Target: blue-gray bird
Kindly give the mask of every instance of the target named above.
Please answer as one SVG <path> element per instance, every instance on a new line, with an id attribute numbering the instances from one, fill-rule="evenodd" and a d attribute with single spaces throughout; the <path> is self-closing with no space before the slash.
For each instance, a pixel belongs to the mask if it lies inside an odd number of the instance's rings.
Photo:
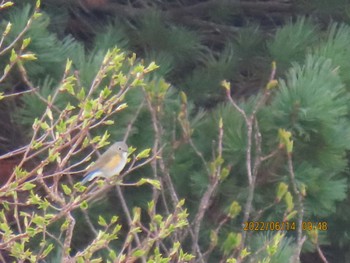
<path id="1" fill-rule="evenodd" d="M 111 145 L 109 149 L 101 155 L 95 163 L 95 164 L 90 167 L 85 175 L 85 177 L 82 182 L 83 185 L 88 181 L 90 181 L 97 177 L 103 177 L 108 178 L 118 174 L 122 171 L 125 166 L 127 162 L 128 148 L 127 144 L 121 141 L 120 142 L 116 142 L 112 145 Z"/>

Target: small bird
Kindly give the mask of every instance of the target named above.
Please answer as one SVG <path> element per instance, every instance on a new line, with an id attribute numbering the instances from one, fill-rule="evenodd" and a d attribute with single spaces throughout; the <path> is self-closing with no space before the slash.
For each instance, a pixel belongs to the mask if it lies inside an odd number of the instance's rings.
<path id="1" fill-rule="evenodd" d="M 125 166 L 127 162 L 128 148 L 127 144 L 121 141 L 120 142 L 116 142 L 105 152 L 99 157 L 95 164 L 90 167 L 85 175 L 85 177 L 82 182 L 83 185 L 88 181 L 90 181 L 97 177 L 103 177 L 108 178 L 118 174 L 122 171 Z"/>

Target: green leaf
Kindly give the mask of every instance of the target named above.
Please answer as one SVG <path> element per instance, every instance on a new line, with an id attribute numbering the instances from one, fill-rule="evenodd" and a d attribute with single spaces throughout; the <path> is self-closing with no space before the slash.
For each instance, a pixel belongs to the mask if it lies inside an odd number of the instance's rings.
<path id="1" fill-rule="evenodd" d="M 227 237 L 222 246 L 222 249 L 225 255 L 228 255 L 236 248 L 241 244 L 242 237 L 241 233 L 238 233 L 230 232 Z"/>
<path id="2" fill-rule="evenodd" d="M 36 185 L 29 182 L 25 182 L 22 187 L 23 190 L 30 190 L 36 187 Z"/>
<path id="3" fill-rule="evenodd" d="M 107 87 L 105 87 L 101 92 L 101 94 L 102 98 L 106 99 L 111 93 L 112 91 Z"/>
<path id="4" fill-rule="evenodd" d="M 0 223 L 0 228 L 4 233 L 8 234 L 12 233 L 10 226 L 6 223 Z"/>
<path id="5" fill-rule="evenodd" d="M 75 186 L 73 186 L 76 191 L 81 192 L 85 191 L 86 188 L 88 188 L 80 183 L 82 182 L 78 182 L 73 185 Z"/>
<path id="6" fill-rule="evenodd" d="M 31 227 L 27 227 L 26 229 L 26 233 L 27 233 L 29 237 L 33 237 L 38 233 L 40 232 L 36 229 Z"/>
<path id="7" fill-rule="evenodd" d="M 36 19 L 40 18 L 42 15 L 43 14 L 39 12 L 35 12 L 33 15 L 33 18 Z"/>
<path id="8" fill-rule="evenodd" d="M 242 207 L 240 205 L 237 201 L 233 201 L 230 206 L 229 208 L 228 215 L 231 219 L 236 217 L 241 211 Z"/>
<path id="9" fill-rule="evenodd" d="M 41 122 L 40 125 L 41 128 L 45 131 L 50 129 L 50 126 L 45 122 Z"/>
<path id="10" fill-rule="evenodd" d="M 68 59 L 67 60 L 65 68 L 65 74 L 69 74 L 67 73 L 70 71 L 72 63 L 72 60 Z"/>
<path id="11" fill-rule="evenodd" d="M 145 251 L 141 249 L 138 249 L 132 253 L 133 256 L 137 258 L 142 257 L 145 253 Z"/>
<path id="12" fill-rule="evenodd" d="M 241 252 L 241 258 L 243 259 L 244 258 L 250 254 L 252 253 L 250 252 L 248 252 L 247 248 L 244 248 Z"/>
<path id="13" fill-rule="evenodd" d="M 224 167 L 221 171 L 220 175 L 220 179 L 221 181 L 225 180 L 228 176 L 230 172 L 230 168 Z"/>
<path id="14" fill-rule="evenodd" d="M 26 48 L 27 48 L 31 41 L 31 38 L 30 37 L 23 39 L 21 50 L 22 48 L 22 50 Z"/>
<path id="15" fill-rule="evenodd" d="M 88 262 L 92 263 L 99 263 L 103 262 L 101 257 L 99 258 L 93 259 Z"/>
<path id="16" fill-rule="evenodd" d="M 231 86 L 230 82 L 229 82 L 225 80 L 224 79 L 221 83 L 221 86 L 224 87 L 227 92 L 230 92 L 231 88 Z"/>
<path id="17" fill-rule="evenodd" d="M 306 186 L 304 183 L 301 183 L 299 189 L 300 192 L 303 197 L 305 197 L 307 193 L 306 192 L 307 187 Z"/>
<path id="18" fill-rule="evenodd" d="M 128 150 L 128 154 L 131 155 L 135 152 L 137 148 L 136 148 L 132 146 L 130 146 Z"/>
<path id="19" fill-rule="evenodd" d="M 282 182 L 280 183 L 279 184 L 277 188 L 276 201 L 279 202 L 280 202 L 280 201 L 284 196 L 288 190 L 288 185 L 286 183 Z"/>
<path id="20" fill-rule="evenodd" d="M 60 88 L 60 91 L 66 91 L 70 94 L 73 95 L 75 95 L 75 92 L 73 82 L 77 81 L 75 80 L 77 79 L 73 76 L 69 76 L 63 80 L 62 85 Z"/>
<path id="21" fill-rule="evenodd" d="M 72 191 L 67 185 L 63 184 L 61 184 L 63 190 L 66 195 L 70 195 L 72 192 Z"/>
<path id="22" fill-rule="evenodd" d="M 65 109 L 65 110 L 70 111 L 74 110 L 76 107 L 72 105 L 69 103 L 68 103 Z"/>
<path id="23" fill-rule="evenodd" d="M 14 49 L 11 50 L 10 62 L 14 62 L 17 58 L 17 55 Z"/>
<path id="24" fill-rule="evenodd" d="M 41 4 L 41 0 L 37 0 L 36 3 L 35 8 L 38 9 L 40 8 Z"/>
<path id="25" fill-rule="evenodd" d="M 8 211 L 10 209 L 9 204 L 9 203 L 3 200 L 2 203 L 2 207 L 3 205 L 4 209 Z"/>
<path id="26" fill-rule="evenodd" d="M 19 179 L 23 178 L 28 175 L 28 172 L 22 168 L 18 166 L 15 167 L 15 172 L 14 170 L 17 179 Z"/>
<path id="27" fill-rule="evenodd" d="M 138 186 L 140 186 L 146 183 L 150 184 L 159 190 L 161 189 L 161 185 L 159 181 L 157 180 L 145 178 L 143 178 L 139 180 L 136 184 Z"/>
<path id="28" fill-rule="evenodd" d="M 116 252 L 115 251 L 111 249 L 109 252 L 109 255 L 108 255 L 110 259 L 114 262 L 116 262 L 117 258 Z"/>
<path id="29" fill-rule="evenodd" d="M 41 168 L 38 168 L 37 173 L 38 175 L 42 175 L 43 171 L 43 167 L 39 167 Z"/>
<path id="30" fill-rule="evenodd" d="M 148 213 L 151 214 L 152 214 L 154 210 L 155 204 L 154 200 L 153 200 L 149 202 L 148 203 Z"/>
<path id="31" fill-rule="evenodd" d="M 277 247 L 275 246 L 267 245 L 266 250 L 268 254 L 270 257 L 276 253 L 277 251 Z"/>
<path id="32" fill-rule="evenodd" d="M 120 111 L 128 107 L 128 104 L 127 103 L 123 103 L 119 105 L 118 106 L 116 109 L 116 111 Z"/>
<path id="33" fill-rule="evenodd" d="M 85 93 L 85 89 L 83 88 L 81 88 L 79 92 L 78 92 L 76 96 L 77 96 L 78 100 L 82 101 L 85 97 L 86 96 Z"/>
<path id="34" fill-rule="evenodd" d="M 61 224 L 60 230 L 63 231 L 67 230 L 69 225 L 69 221 L 67 220 L 66 219 L 62 225 Z"/>
<path id="35" fill-rule="evenodd" d="M 162 223 L 163 217 L 162 215 L 158 214 L 154 215 L 153 218 L 154 222 L 158 224 L 159 225 Z"/>
<path id="36" fill-rule="evenodd" d="M 60 152 L 56 151 L 56 149 L 49 149 L 49 153 L 48 160 L 49 162 L 53 162 L 60 159 Z"/>
<path id="37" fill-rule="evenodd" d="M 139 153 L 136 157 L 137 160 L 144 159 L 144 158 L 148 158 L 151 150 L 151 148 L 147 148 L 149 149 L 146 149 Z"/>
<path id="38" fill-rule="evenodd" d="M 46 113 L 49 119 L 52 120 L 53 120 L 53 117 L 52 112 L 50 108 L 47 108 L 46 111 Z"/>
<path id="39" fill-rule="evenodd" d="M 180 90 L 180 95 L 181 101 L 183 104 L 187 104 L 187 96 L 185 92 L 181 91 Z"/>
<path id="40" fill-rule="evenodd" d="M 80 205 L 80 208 L 84 210 L 86 210 L 88 207 L 88 203 L 85 199 Z"/>
<path id="41" fill-rule="evenodd" d="M 104 218 L 100 215 L 99 214 L 98 223 L 99 225 L 105 227 L 107 226 L 107 223 Z"/>
<path id="42" fill-rule="evenodd" d="M 119 218 L 118 216 L 113 216 L 111 220 L 111 224 L 113 224 L 117 222 Z"/>
<path id="43" fill-rule="evenodd" d="M 44 217 L 37 215 L 36 215 L 32 218 L 32 222 L 38 226 L 39 227 L 44 227 L 45 225 L 45 221 Z"/>
<path id="44" fill-rule="evenodd" d="M 144 71 L 146 73 L 148 73 L 155 70 L 155 69 L 159 68 L 158 64 L 157 66 L 156 63 L 152 61 L 149 65 Z"/>
<path id="45" fill-rule="evenodd" d="M 279 129 L 278 132 L 279 139 L 280 141 L 280 145 L 285 146 L 286 148 L 287 153 L 291 153 L 293 150 L 293 141 L 291 139 L 291 132 L 287 131 L 284 129 Z"/>
<path id="46" fill-rule="evenodd" d="M 270 81 L 269 81 L 266 87 L 267 90 L 270 90 L 276 88 L 278 85 L 278 81 L 276 80 L 272 80 Z"/>
<path id="47" fill-rule="evenodd" d="M 291 212 L 285 217 L 284 221 L 288 221 L 287 222 L 294 218 L 296 216 L 298 212 L 295 210 Z"/>
<path id="48" fill-rule="evenodd" d="M 11 1 L 7 2 L 6 2 L 0 5 L 0 10 L 3 9 L 7 8 L 15 4 Z"/>
<path id="49" fill-rule="evenodd" d="M 67 129 L 67 124 L 62 118 L 56 126 L 56 131 L 60 134 L 65 133 Z"/>
<path id="50" fill-rule="evenodd" d="M 133 222 L 139 222 L 141 215 L 141 208 L 139 207 L 134 207 L 133 210 Z"/>
<path id="51" fill-rule="evenodd" d="M 42 252 L 42 256 L 44 257 L 48 256 L 48 255 L 52 250 L 54 247 L 55 246 L 51 243 L 52 244 L 49 244 L 47 248 Z"/>
<path id="52" fill-rule="evenodd" d="M 133 70 L 133 73 L 143 73 L 144 69 L 144 66 L 140 64 L 139 64 L 135 66 Z"/>
<path id="53" fill-rule="evenodd" d="M 35 150 L 36 150 L 42 147 L 43 143 L 40 141 L 33 141 L 32 145 L 30 146 Z"/>
<path id="54" fill-rule="evenodd" d="M 11 67 L 10 65 L 6 65 L 4 69 L 4 75 L 5 75 L 10 71 Z"/>
<path id="55" fill-rule="evenodd" d="M 224 159 L 222 157 L 219 156 L 215 159 L 215 163 L 216 167 L 217 167 L 223 164 L 224 163 Z"/>
<path id="56" fill-rule="evenodd" d="M 17 258 L 21 259 L 23 254 L 24 254 L 24 243 L 20 244 L 22 243 L 17 242 L 13 242 L 11 245 L 11 254 Z"/>
<path id="57" fill-rule="evenodd" d="M 24 54 L 21 54 L 20 57 L 21 59 L 29 61 L 36 60 L 37 60 L 37 58 L 35 54 L 33 53 L 28 53 Z"/>
<path id="58" fill-rule="evenodd" d="M 108 121 L 104 121 L 103 124 L 108 125 L 113 125 L 115 122 L 112 120 L 106 120 Z"/>

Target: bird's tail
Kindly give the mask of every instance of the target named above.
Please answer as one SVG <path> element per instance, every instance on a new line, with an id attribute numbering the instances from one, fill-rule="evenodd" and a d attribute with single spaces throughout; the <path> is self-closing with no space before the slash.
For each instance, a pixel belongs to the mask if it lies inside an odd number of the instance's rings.
<path id="1" fill-rule="evenodd" d="M 87 174 L 83 180 L 81 182 L 82 186 L 83 185 L 89 181 L 91 181 L 95 178 L 101 175 L 101 172 L 97 170 L 98 171 L 93 171 Z"/>

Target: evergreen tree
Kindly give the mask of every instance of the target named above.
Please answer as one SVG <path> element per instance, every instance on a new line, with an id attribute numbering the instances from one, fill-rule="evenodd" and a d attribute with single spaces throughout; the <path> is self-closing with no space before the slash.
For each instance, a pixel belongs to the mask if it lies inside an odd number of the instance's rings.
<path id="1" fill-rule="evenodd" d="M 1 132 L 1 160 L 11 156 L 9 151 L 28 144 L 28 151 L 19 150 L 23 155 L 9 180 L 1 183 L 0 196 L 3 201 L 0 216 L 2 262 L 17 259 L 59 261 L 63 258 L 81 260 L 134 260 L 157 262 L 268 262 L 310 262 L 307 255 L 314 254 L 324 262 L 345 262 L 349 245 L 347 206 L 348 202 L 348 151 L 350 146 L 349 97 L 349 73 L 350 31 L 347 1 L 278 1 L 170 1 L 46 1 L 39 5 L 29 0 L 1 3 L 0 80 L 1 114 L 7 122 Z M 78 183 L 93 151 L 111 141 L 127 139 L 130 149 L 130 165 L 123 176 L 105 184 L 101 181 L 85 188 Z"/>

